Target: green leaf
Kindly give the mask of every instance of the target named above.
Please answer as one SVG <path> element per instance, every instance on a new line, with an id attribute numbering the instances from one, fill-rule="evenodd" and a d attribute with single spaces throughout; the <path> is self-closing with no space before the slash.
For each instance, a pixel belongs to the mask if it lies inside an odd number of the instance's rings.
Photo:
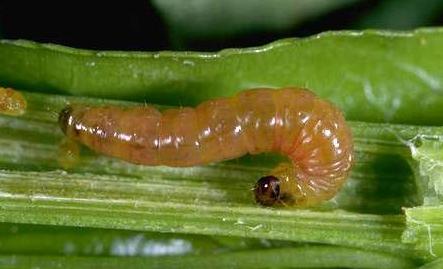
<path id="1" fill-rule="evenodd" d="M 300 86 L 312 89 L 319 95 L 332 101 L 343 109 L 348 119 L 373 122 L 388 122 L 430 125 L 442 124 L 443 102 L 442 90 L 443 61 L 437 60 L 442 58 L 443 32 L 439 27 L 405 32 L 373 31 L 354 32 L 350 31 L 324 33 L 310 38 L 281 40 L 262 47 L 243 49 L 229 49 L 214 53 L 184 52 L 104 52 L 80 50 L 53 45 L 47 45 L 23 41 L 0 41 L 0 84 L 27 90 L 49 91 L 76 95 L 138 100 L 161 104 L 192 105 L 217 96 L 231 96 L 242 89 L 263 86 L 273 87 Z"/>

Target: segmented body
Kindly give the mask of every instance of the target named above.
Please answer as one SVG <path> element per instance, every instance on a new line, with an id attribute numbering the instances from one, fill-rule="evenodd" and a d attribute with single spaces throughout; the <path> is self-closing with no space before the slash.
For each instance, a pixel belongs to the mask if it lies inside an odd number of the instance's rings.
<path id="1" fill-rule="evenodd" d="M 150 106 L 123 108 L 113 106 L 103 107 L 69 106 L 60 115 L 61 125 L 67 136 L 77 140 L 98 152 L 119 158 L 136 164 L 175 166 L 179 167 L 192 166 L 236 158 L 246 154 L 257 154 L 265 152 L 277 152 L 289 157 L 291 163 L 279 165 L 271 174 L 279 179 L 277 193 L 271 202 L 266 202 L 259 196 L 268 194 L 256 191 L 257 200 L 263 204 L 312 205 L 333 197 L 345 180 L 351 167 L 353 156 L 353 147 L 351 133 L 341 112 L 330 103 L 317 98 L 313 93 L 307 90 L 294 88 L 276 89 L 255 89 L 243 91 L 231 98 L 222 98 L 203 102 L 195 108 L 185 108 L 171 109 L 161 112 Z"/>

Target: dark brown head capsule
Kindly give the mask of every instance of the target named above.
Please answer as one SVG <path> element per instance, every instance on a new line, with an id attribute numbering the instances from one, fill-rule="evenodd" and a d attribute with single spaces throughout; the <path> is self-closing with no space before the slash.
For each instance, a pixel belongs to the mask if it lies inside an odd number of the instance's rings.
<path id="1" fill-rule="evenodd" d="M 266 176 L 261 178 L 257 181 L 257 182 L 255 186 L 254 191 L 256 202 L 261 204 L 265 206 L 271 206 L 280 201 L 280 182 L 278 178 L 273 176 Z"/>
<path id="2" fill-rule="evenodd" d="M 72 121 L 72 107 L 70 106 L 68 106 L 64 108 L 59 114 L 58 122 L 61 129 L 66 135 L 68 127 L 71 123 L 69 122 Z"/>

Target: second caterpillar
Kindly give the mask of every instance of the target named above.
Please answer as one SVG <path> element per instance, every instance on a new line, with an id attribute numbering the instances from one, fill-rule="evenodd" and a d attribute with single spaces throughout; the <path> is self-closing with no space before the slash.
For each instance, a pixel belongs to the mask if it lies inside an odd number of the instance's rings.
<path id="1" fill-rule="evenodd" d="M 178 167 L 193 166 L 235 158 L 248 154 L 258 154 L 266 152 L 276 152 L 288 157 L 289 161 L 278 165 L 270 174 L 259 179 L 256 184 L 254 190 L 256 201 L 263 205 L 311 206 L 332 198 L 342 186 L 350 171 L 353 160 L 353 145 L 351 132 L 340 110 L 328 102 L 318 98 L 309 90 L 297 88 L 269 89 L 263 88 L 243 91 L 233 97 L 210 100 L 202 103 L 195 108 L 186 108 L 169 109 L 162 112 L 150 106 L 124 108 L 115 106 L 93 107 L 78 105 L 67 106 L 59 115 L 59 122 L 63 131 L 68 137 L 78 141 L 97 152 L 122 159 L 132 163 L 148 165 L 164 165 Z"/>

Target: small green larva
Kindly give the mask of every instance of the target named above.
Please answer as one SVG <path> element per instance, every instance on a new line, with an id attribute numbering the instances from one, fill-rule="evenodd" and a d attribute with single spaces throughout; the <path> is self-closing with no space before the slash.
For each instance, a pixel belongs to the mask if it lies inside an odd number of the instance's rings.
<path id="1" fill-rule="evenodd" d="M 67 136 L 81 142 L 95 151 L 134 163 L 148 165 L 163 165 L 181 167 L 200 165 L 239 157 L 246 154 L 257 154 L 265 152 L 276 152 L 287 156 L 292 161 L 278 165 L 271 173 L 258 181 L 254 189 L 256 201 L 263 205 L 311 206 L 331 198 L 336 194 L 348 175 L 353 161 L 353 145 L 351 132 L 341 112 L 329 102 L 320 99 L 308 90 L 296 88 L 284 88 L 282 89 L 254 89 L 243 91 L 231 98 L 223 98 L 206 101 L 194 108 L 186 108 L 171 109 L 161 112 L 151 106 L 124 108 L 113 106 L 102 107 L 68 106 L 60 113 L 59 120 L 62 129 Z"/>

